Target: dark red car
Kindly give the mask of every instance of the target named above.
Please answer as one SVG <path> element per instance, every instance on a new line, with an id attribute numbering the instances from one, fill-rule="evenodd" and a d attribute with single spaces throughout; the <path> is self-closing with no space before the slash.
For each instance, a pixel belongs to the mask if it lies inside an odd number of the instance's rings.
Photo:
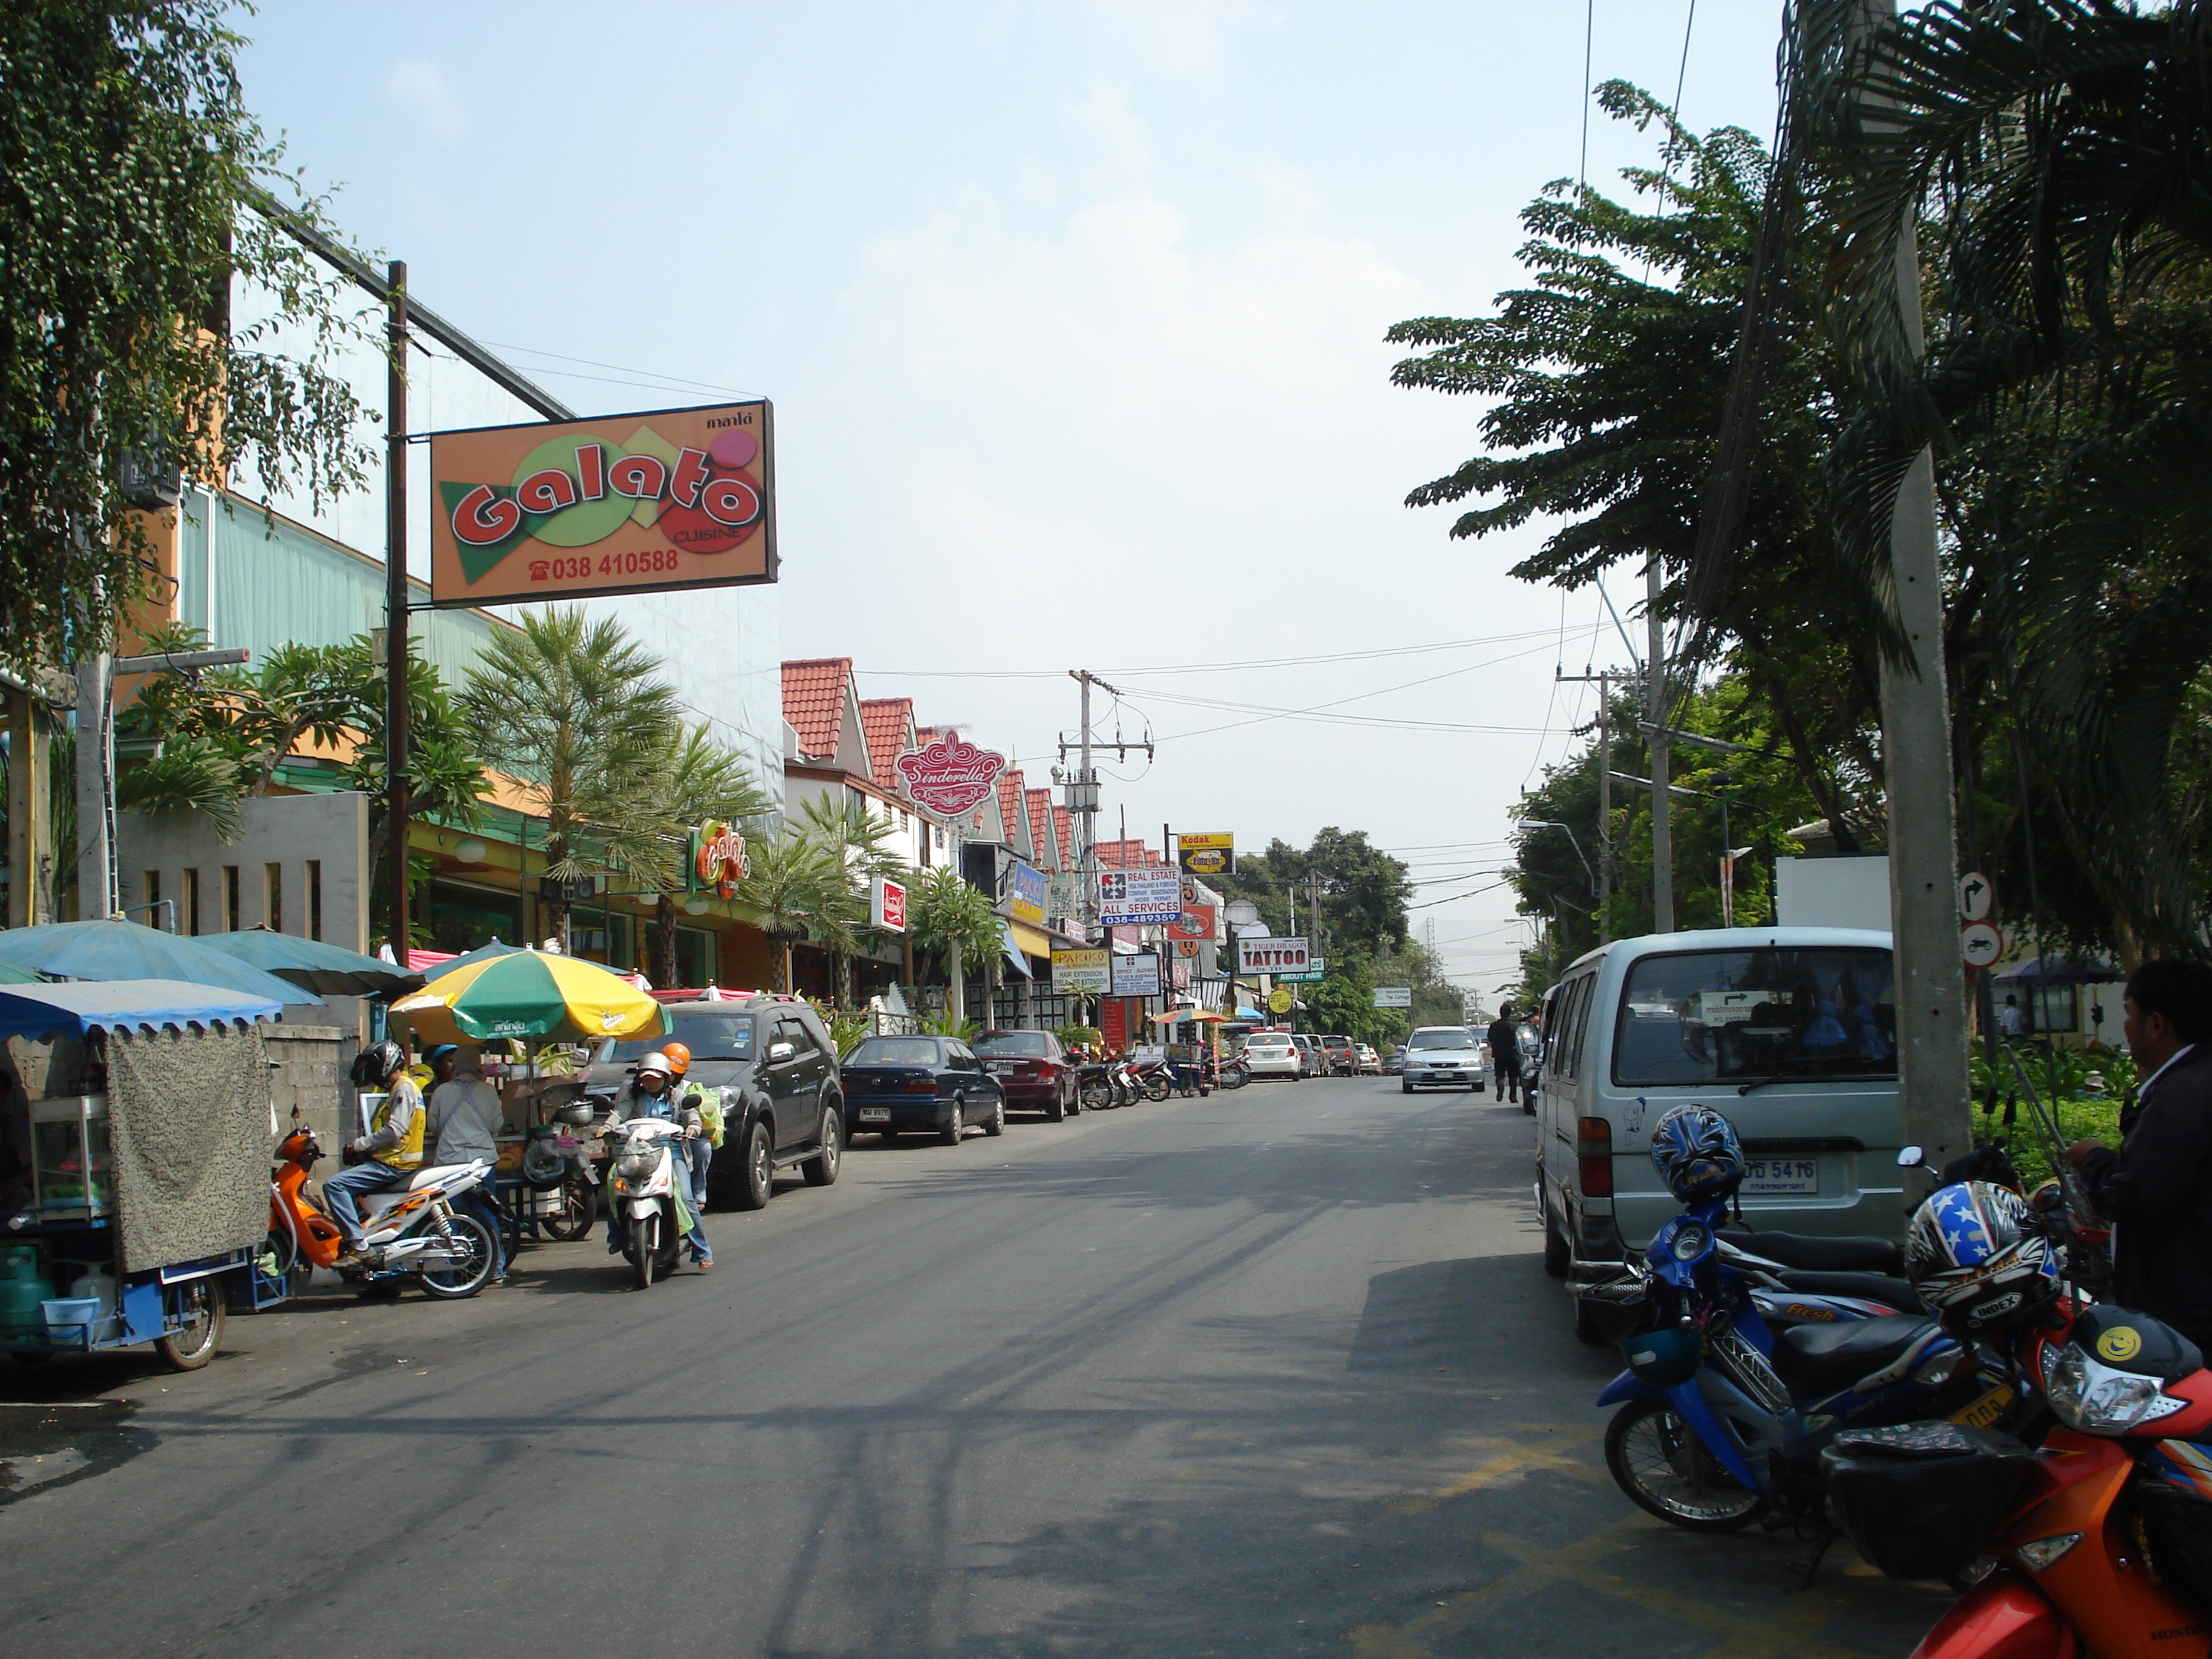
<path id="1" fill-rule="evenodd" d="M 1030 1030 L 1000 1030 L 983 1032 L 969 1045 L 1003 1087 L 1009 1109 L 1038 1111 L 1049 1121 L 1059 1121 L 1079 1112 L 1076 1069 L 1058 1038 L 1050 1032 Z"/>

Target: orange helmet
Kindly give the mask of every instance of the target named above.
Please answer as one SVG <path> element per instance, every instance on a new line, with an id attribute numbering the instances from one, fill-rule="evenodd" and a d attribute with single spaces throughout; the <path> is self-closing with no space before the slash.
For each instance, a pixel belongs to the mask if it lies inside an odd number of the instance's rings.
<path id="1" fill-rule="evenodd" d="M 688 1047 L 679 1042 L 671 1042 L 662 1044 L 659 1051 L 673 1066 L 673 1076 L 682 1078 L 688 1070 L 691 1056 Z"/>

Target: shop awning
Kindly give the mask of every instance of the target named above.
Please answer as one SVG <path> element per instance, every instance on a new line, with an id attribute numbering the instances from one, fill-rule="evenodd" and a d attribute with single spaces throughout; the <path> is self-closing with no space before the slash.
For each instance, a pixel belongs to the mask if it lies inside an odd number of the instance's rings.
<path id="1" fill-rule="evenodd" d="M 1052 947 L 1051 937 L 1042 930 L 1017 920 L 1009 920 L 1007 925 L 1012 939 L 1018 946 L 1029 956 L 1049 961 Z"/>
<path id="2" fill-rule="evenodd" d="M 1000 918 L 1000 938 L 1004 953 L 1010 965 L 1024 978 L 1035 977 L 1019 945 L 1017 942 L 1012 923 L 1006 919 Z"/>
<path id="3" fill-rule="evenodd" d="M 199 984 L 160 979 L 140 979 L 18 986 L 0 993 L 0 1038 L 19 1036 L 37 1042 L 56 1035 L 82 1036 L 92 1030 L 254 1022 L 276 1017 L 284 1005 L 276 999 Z"/>

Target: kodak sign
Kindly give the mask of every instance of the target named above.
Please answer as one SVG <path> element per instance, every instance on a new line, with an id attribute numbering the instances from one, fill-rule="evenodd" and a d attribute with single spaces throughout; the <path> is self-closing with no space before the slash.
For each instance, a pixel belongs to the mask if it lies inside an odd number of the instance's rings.
<path id="1" fill-rule="evenodd" d="M 776 576 L 773 492 L 773 410 L 767 400 L 745 404 L 434 434 L 431 441 L 433 603 L 448 607 L 775 581 Z"/>

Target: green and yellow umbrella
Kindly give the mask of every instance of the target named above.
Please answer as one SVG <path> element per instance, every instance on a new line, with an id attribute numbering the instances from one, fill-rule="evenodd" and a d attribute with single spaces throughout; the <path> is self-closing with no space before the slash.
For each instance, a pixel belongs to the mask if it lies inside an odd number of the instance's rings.
<path id="1" fill-rule="evenodd" d="M 407 1020 L 417 1037 L 428 1042 L 469 1042 L 518 1036 L 562 1041 L 665 1035 L 673 1028 L 658 1001 L 597 963 L 557 954 L 524 951 L 483 959 L 441 975 L 422 989 L 392 1004 L 391 1018 Z"/>

